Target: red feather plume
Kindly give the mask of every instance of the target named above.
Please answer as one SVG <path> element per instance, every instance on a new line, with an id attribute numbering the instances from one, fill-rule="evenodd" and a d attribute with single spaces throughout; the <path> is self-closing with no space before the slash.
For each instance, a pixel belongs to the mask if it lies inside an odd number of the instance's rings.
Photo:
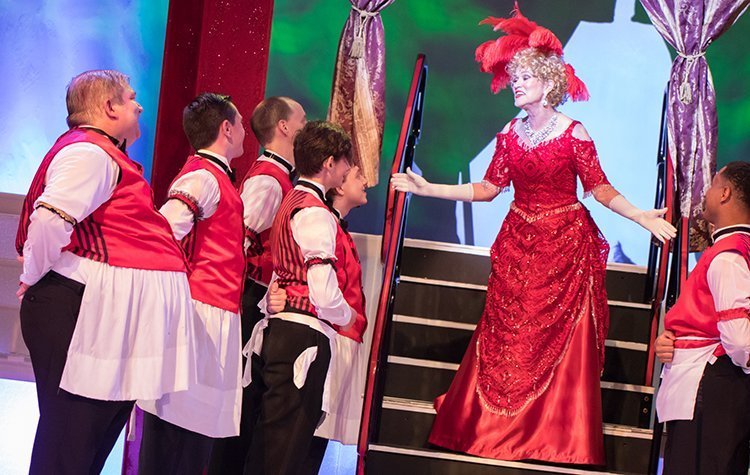
<path id="1" fill-rule="evenodd" d="M 528 38 L 528 44 L 532 47 L 540 50 L 546 54 L 553 53 L 562 57 L 563 52 L 563 48 L 561 43 L 557 37 L 549 30 L 540 26 L 530 34 Z"/>
<path id="2" fill-rule="evenodd" d="M 498 18 L 490 16 L 481 21 L 479 25 L 491 25 L 494 31 L 501 31 L 506 34 L 495 40 L 486 41 L 477 47 L 475 53 L 475 59 L 480 65 L 480 71 L 493 74 L 491 86 L 492 93 L 496 93 L 508 85 L 510 78 L 506 70 L 506 66 L 518 52 L 528 48 L 534 48 L 546 55 L 555 54 L 563 57 L 563 48 L 561 42 L 551 31 L 526 18 L 521 12 L 517 2 L 516 2 L 510 18 Z M 573 101 L 586 100 L 590 97 L 586 86 L 576 75 L 572 67 L 566 63 L 566 72 L 568 83 L 568 95 Z"/>
<path id="3" fill-rule="evenodd" d="M 568 85 L 567 92 L 572 101 L 587 101 L 590 97 L 586 86 L 581 79 L 576 76 L 574 68 L 569 64 L 565 64 Z"/>

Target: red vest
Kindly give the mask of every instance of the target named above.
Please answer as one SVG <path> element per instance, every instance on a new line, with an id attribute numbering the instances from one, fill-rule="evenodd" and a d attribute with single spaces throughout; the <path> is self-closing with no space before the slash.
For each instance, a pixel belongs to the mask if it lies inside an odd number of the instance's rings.
<path id="1" fill-rule="evenodd" d="M 733 252 L 742 255 L 750 268 L 750 235 L 743 233 L 736 233 L 720 240 L 706 250 L 689 276 L 682 289 L 676 303 L 665 316 L 665 328 L 673 332 L 676 337 L 690 336 L 708 338 L 719 338 L 720 334 L 717 326 L 720 316 L 714 305 L 714 301 L 708 284 L 707 273 L 710 265 L 714 258 L 722 252 Z M 696 340 L 677 340 L 674 345 L 678 348 L 693 348 L 705 346 L 716 341 Z M 718 356 L 725 354 L 723 347 L 719 346 L 714 354 Z"/>
<path id="2" fill-rule="evenodd" d="M 309 288 L 307 284 L 307 271 L 310 266 L 326 262 L 321 259 L 312 259 L 305 262 L 303 254 L 298 245 L 294 240 L 291 228 L 291 221 L 295 214 L 305 208 L 314 207 L 320 207 L 328 211 L 327 206 L 317 197 L 306 191 L 293 189 L 282 201 L 271 229 L 270 242 L 273 259 L 274 271 L 277 275 L 280 288 L 285 288 L 287 295 L 287 304 L 284 311 L 306 314 L 317 317 L 317 313 L 309 298 Z M 337 243 L 341 236 L 337 235 Z"/>
<path id="3" fill-rule="evenodd" d="M 246 253 L 247 276 L 257 281 L 262 282 L 268 285 L 270 281 L 273 268 L 270 240 L 271 228 L 259 233 L 246 229 L 245 231 L 250 243 Z M 293 186 L 288 173 L 274 164 L 264 160 L 257 160 L 250 168 L 243 182 L 244 188 L 244 182 L 251 177 L 263 175 L 269 176 L 275 179 L 281 187 L 282 191 L 282 199 L 292 190 Z"/>
<path id="4" fill-rule="evenodd" d="M 336 266 L 336 273 L 339 287 L 346 301 L 356 313 L 356 321 L 348 331 L 344 331 L 338 325 L 333 325 L 339 334 L 361 343 L 363 335 L 367 327 L 365 294 L 362 285 L 362 276 L 360 259 L 354 242 L 350 234 L 339 223 L 338 228 L 335 254 L 337 259 Z"/>
<path id="5" fill-rule="evenodd" d="M 187 255 L 190 265 L 189 281 L 192 299 L 235 313 L 239 313 L 245 270 L 243 245 L 244 245 L 243 205 L 238 192 L 225 172 L 221 170 L 202 157 L 193 155 L 189 157 L 175 180 L 188 173 L 198 170 L 206 170 L 214 176 L 218 184 L 220 192 L 220 199 L 216 210 L 212 216 L 206 219 L 197 220 L 191 230 L 182 240 L 182 245 Z M 192 209 L 195 205 L 183 195 L 177 193 L 169 195 L 169 199 L 178 199 Z"/>
<path id="6" fill-rule="evenodd" d="M 43 159 L 31 185 L 23 204 L 16 241 L 17 251 L 22 254 L 34 203 L 44 191 L 46 174 L 52 160 L 63 147 L 76 143 L 92 143 L 104 150 L 120 168 L 120 178 L 111 197 L 91 214 L 75 226 L 69 245 L 64 249 L 82 257 L 119 267 L 152 270 L 186 272 L 186 265 L 184 255 L 174 238 L 168 222 L 154 207 L 152 190 L 142 175 L 142 167 L 124 154 L 106 136 L 86 128 L 73 128 L 62 135 Z"/>

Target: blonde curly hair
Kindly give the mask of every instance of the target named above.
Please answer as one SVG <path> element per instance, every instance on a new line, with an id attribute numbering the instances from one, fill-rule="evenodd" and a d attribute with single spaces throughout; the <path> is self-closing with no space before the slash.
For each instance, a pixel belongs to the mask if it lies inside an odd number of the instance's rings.
<path id="1" fill-rule="evenodd" d="M 517 72 L 523 69 L 529 70 L 532 75 L 543 81 L 550 81 L 553 85 L 552 89 L 546 96 L 549 106 L 554 108 L 564 103 L 568 98 L 567 90 L 568 86 L 565 64 L 560 56 L 553 54 L 546 55 L 535 48 L 527 48 L 515 54 L 512 60 L 507 65 L 506 70 L 512 78 Z"/>

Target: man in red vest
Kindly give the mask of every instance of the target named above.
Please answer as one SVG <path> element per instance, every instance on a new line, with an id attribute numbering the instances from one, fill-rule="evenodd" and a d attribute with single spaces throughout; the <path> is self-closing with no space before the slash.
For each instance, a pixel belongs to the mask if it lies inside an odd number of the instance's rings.
<path id="1" fill-rule="evenodd" d="M 314 432 L 323 414 L 330 411 L 332 392 L 329 362 L 336 356 L 332 340 L 336 337 L 335 325 L 349 330 L 356 319 L 356 312 L 346 301 L 339 287 L 336 273 L 337 221 L 327 206 L 325 192 L 341 185 L 350 166 L 351 154 L 351 140 L 341 127 L 327 122 L 315 121 L 306 124 L 295 139 L 294 151 L 300 178 L 295 188 L 283 199 L 272 227 L 271 242 L 275 280 L 286 293 L 286 306 L 282 312 L 269 316 L 256 325 L 244 353 L 252 352 L 252 363 L 245 371 L 245 383 L 251 383 L 251 404 L 259 404 L 259 412 L 253 428 L 251 446 L 245 466 L 245 474 L 300 473 L 308 453 Z"/>
<path id="2" fill-rule="evenodd" d="M 665 365 L 656 401 L 658 420 L 667 423 L 667 442 L 665 452 L 664 474 L 747 474 L 750 457 L 750 162 L 732 162 L 717 173 L 705 197 L 704 218 L 716 228 L 712 235 L 713 245 L 704 252 L 688 278 L 676 303 L 665 316 L 665 332 L 656 339 L 656 354 Z"/>
<path id="3" fill-rule="evenodd" d="M 127 156 L 125 148 L 140 136 L 138 120 L 142 110 L 126 75 L 113 70 L 94 70 L 75 76 L 67 88 L 68 131 L 61 136 L 42 161 L 23 204 L 16 243 L 18 252 L 23 256 L 23 273 L 18 294 L 22 299 L 20 316 L 24 340 L 30 353 L 36 381 L 40 415 L 30 466 L 31 474 L 100 472 L 137 399 L 157 399 L 168 393 L 186 389 L 192 368 L 188 357 L 192 331 L 192 313 L 184 254 L 173 237 L 167 220 L 155 210 L 150 187 L 142 175 L 142 167 Z"/>
<path id="4" fill-rule="evenodd" d="M 365 293 L 363 289 L 362 270 L 358 252 L 352 237 L 349 233 L 346 218 L 351 210 L 367 204 L 367 182 L 358 166 L 353 166 L 346 175 L 342 185 L 329 190 L 326 196 L 331 206 L 331 210 L 338 221 L 336 245 L 336 273 L 339 286 L 346 301 L 356 313 L 356 318 L 352 326 L 346 330 L 336 325 L 337 334 L 334 340 L 336 358 L 331 361 L 332 395 L 330 409 L 316 430 L 305 466 L 307 473 L 318 473 L 324 457 L 329 440 L 335 440 L 343 444 L 352 445 L 357 443 L 362 412 L 362 397 L 366 375 L 366 368 L 361 359 L 361 346 L 367 325 Z M 269 300 L 269 311 L 283 311 L 283 306 L 272 306 L 273 300 Z"/>
<path id="5" fill-rule="evenodd" d="M 245 273 L 243 207 L 239 194 L 232 182 L 231 161 L 242 155 L 245 133 L 241 115 L 228 96 L 205 92 L 193 100 L 183 111 L 183 129 L 196 154 L 190 156 L 170 187 L 167 201 L 160 210 L 170 223 L 175 238 L 181 242 L 190 264 L 190 288 L 195 311 L 195 334 L 197 365 L 197 381 L 191 381 L 188 390 L 169 394 L 157 401 L 139 401 L 138 405 L 146 411 L 139 463 L 139 474 L 181 473 L 201 475 L 207 468 L 214 438 L 236 436 L 239 432 L 241 401 L 241 350 L 240 305 Z"/>
<path id="6" fill-rule="evenodd" d="M 283 198 L 292 190 L 295 173 L 294 138 L 306 122 L 305 111 L 299 103 L 287 97 L 269 97 L 257 105 L 251 118 L 251 128 L 264 150 L 249 170 L 241 185 L 241 196 L 244 206 L 244 221 L 246 236 L 247 277 L 242 300 L 242 340 L 244 345 L 249 340 L 253 327 L 264 317 L 257 306 L 267 291 L 273 269 L 269 236 L 272 224 Z M 243 398 L 243 406 L 239 436 L 216 440 L 211 458 L 210 473 L 216 475 L 241 474 L 250 442 L 251 421 L 254 417 L 248 396 Z"/>

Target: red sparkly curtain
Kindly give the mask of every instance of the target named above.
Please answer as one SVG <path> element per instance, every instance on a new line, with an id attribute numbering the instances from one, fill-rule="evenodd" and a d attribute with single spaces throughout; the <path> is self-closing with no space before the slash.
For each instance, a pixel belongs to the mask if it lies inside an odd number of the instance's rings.
<path id="1" fill-rule="evenodd" d="M 183 0 L 170 2 L 168 15 L 159 107 L 156 130 L 152 178 L 151 182 L 157 205 L 162 203 L 171 182 L 183 164 L 190 148 L 182 130 L 182 109 L 200 92 L 215 92 L 229 95 L 248 122 L 253 109 L 264 98 L 268 63 L 273 0 Z M 231 162 L 239 181 L 257 156 L 259 145 L 248 127 L 244 145 L 245 154 Z"/>
<path id="2" fill-rule="evenodd" d="M 163 202 L 171 182 L 182 166 L 191 150 L 182 129 L 182 109 L 200 92 L 214 92 L 231 95 L 233 102 L 248 121 L 254 107 L 264 98 L 269 50 L 273 0 L 181 0 L 170 2 L 167 23 L 164 56 L 151 181 L 157 206 Z M 233 160 L 232 167 L 236 169 L 238 179 L 242 178 L 256 157 L 259 145 L 246 123 L 248 130 L 244 145 L 245 154 Z M 126 442 L 122 473 L 136 475 L 138 470 L 138 451 L 140 444 L 140 424 L 135 424 L 135 429 L 131 428 L 133 440 Z"/>

